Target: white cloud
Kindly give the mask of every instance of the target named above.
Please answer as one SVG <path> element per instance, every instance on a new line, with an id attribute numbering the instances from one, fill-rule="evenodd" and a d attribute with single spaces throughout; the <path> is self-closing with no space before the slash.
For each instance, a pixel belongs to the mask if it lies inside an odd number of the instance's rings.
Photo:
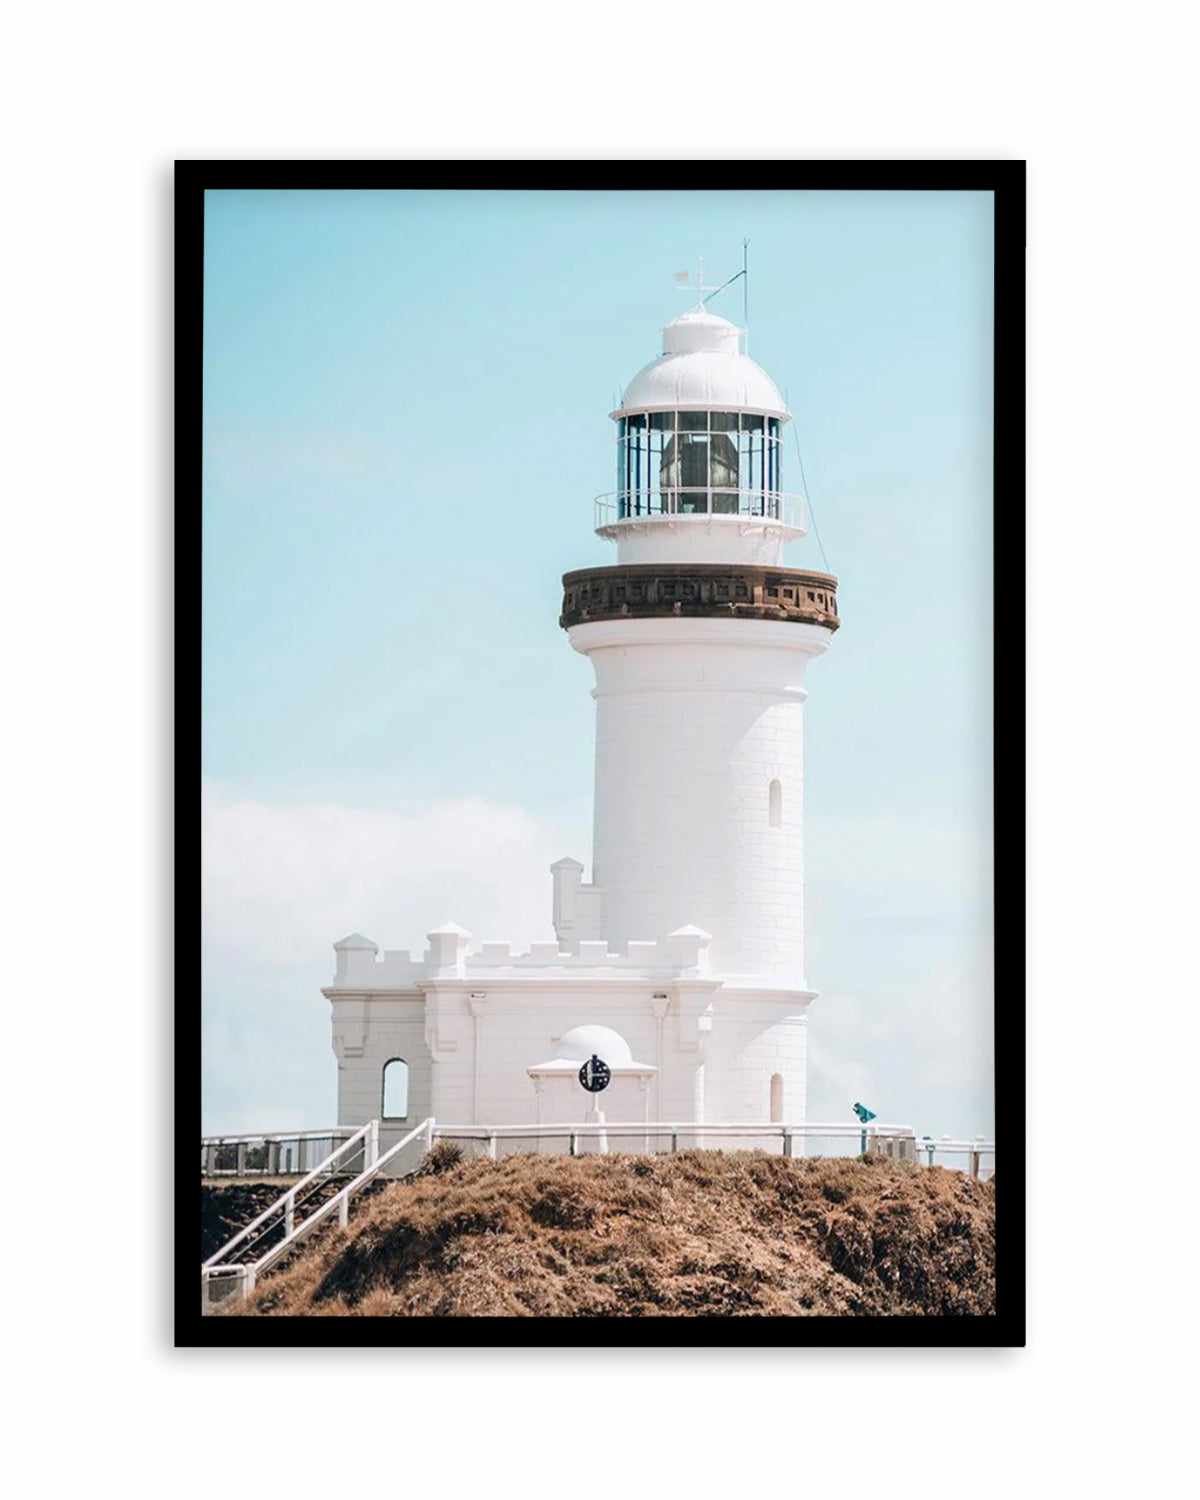
<path id="1" fill-rule="evenodd" d="M 843 1118 L 853 1100 L 860 1099 L 889 1119 L 937 1134 L 990 1133 L 993 1119 L 993 988 L 989 945 L 975 937 L 922 940 L 890 977 L 849 976 L 860 981 L 854 989 L 844 988 L 840 974 L 813 1007 L 810 1022 L 810 1115 L 823 1119 Z M 878 944 L 886 954 L 886 938 Z"/>
<path id="2" fill-rule="evenodd" d="M 363 931 L 383 947 L 424 949 L 424 934 L 450 916 L 479 939 L 509 938 L 518 943 L 552 936 L 549 864 L 565 853 L 579 851 L 587 831 L 550 825 L 519 808 L 473 799 L 443 802 L 415 810 L 379 810 L 326 803 L 272 804 L 230 796 L 218 786 L 208 785 L 203 803 L 203 887 L 205 939 L 210 953 L 281 964 L 304 960 L 320 949 L 332 964 L 331 944 L 351 930 Z"/>

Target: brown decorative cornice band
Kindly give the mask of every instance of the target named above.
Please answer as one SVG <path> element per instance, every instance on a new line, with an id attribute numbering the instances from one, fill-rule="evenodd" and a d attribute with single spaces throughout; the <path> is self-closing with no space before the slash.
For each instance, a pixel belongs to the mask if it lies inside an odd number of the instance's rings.
<path id="1" fill-rule="evenodd" d="M 836 600 L 837 579 L 832 575 L 795 569 L 729 564 L 631 564 L 573 571 L 563 577 L 564 599 L 559 623 L 563 628 L 603 620 L 675 615 L 777 620 L 815 624 L 833 631 L 839 627 Z"/>

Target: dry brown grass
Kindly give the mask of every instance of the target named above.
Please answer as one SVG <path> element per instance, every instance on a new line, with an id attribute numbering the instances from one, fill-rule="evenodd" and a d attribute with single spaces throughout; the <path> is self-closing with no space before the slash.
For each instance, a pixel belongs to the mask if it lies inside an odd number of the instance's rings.
<path id="1" fill-rule="evenodd" d="M 530 1316 L 987 1314 L 994 1311 L 994 1187 L 945 1169 L 902 1166 L 879 1159 L 790 1161 L 761 1154 L 696 1151 L 661 1157 L 615 1156 L 576 1159 L 538 1156 L 475 1160 L 385 1188 L 358 1209 L 347 1230 L 325 1229 L 286 1266 L 265 1277 L 254 1297 L 222 1315 Z"/>

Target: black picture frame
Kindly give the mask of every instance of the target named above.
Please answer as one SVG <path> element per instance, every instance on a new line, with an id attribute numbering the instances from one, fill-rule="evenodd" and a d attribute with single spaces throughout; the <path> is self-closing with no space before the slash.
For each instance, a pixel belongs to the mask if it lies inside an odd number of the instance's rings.
<path id="1" fill-rule="evenodd" d="M 175 1343 L 179 1347 L 372 1346 L 576 1346 L 582 1331 L 571 1318 L 202 1318 L 195 1255 L 198 1206 L 194 1151 L 201 1117 L 199 976 L 188 935 L 200 919 L 200 833 L 191 797 L 200 784 L 204 194 L 217 189 L 648 191 L 668 174 L 678 190 L 709 191 L 715 176 L 736 167 L 739 186 L 764 190 L 991 192 L 994 196 L 994 581 L 1003 581 L 1004 633 L 994 633 L 994 849 L 995 994 L 995 1121 L 1005 1158 L 996 1188 L 997 1311 L 987 1317 L 588 1318 L 587 1344 L 642 1347 L 878 1347 L 1023 1346 L 1025 1342 L 1025 771 L 1025 162 L 1012 160 L 704 162 L 706 161 L 178 161 L 175 166 L 176 859 L 175 1068 Z"/>

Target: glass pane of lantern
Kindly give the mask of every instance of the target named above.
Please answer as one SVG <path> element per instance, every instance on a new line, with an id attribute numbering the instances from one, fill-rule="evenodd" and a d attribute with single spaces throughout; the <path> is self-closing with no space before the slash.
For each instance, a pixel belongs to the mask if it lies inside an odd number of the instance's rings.
<path id="1" fill-rule="evenodd" d="M 662 453 L 659 472 L 660 488 L 665 491 L 677 489 L 681 482 L 681 477 L 678 445 L 679 439 L 672 434 L 666 440 Z"/>
<path id="2" fill-rule="evenodd" d="M 760 491 L 765 488 L 763 438 L 760 432 L 752 431 L 750 435 L 749 463 L 747 488 L 753 491 Z M 758 501 L 752 500 L 751 513 L 761 513 L 761 507 Z"/>
<path id="3" fill-rule="evenodd" d="M 672 412 L 657 412 L 649 414 L 649 425 L 652 430 L 670 432 L 674 430 L 676 413 Z"/>
<path id="4" fill-rule="evenodd" d="M 709 442 L 707 434 L 703 433 L 690 434 L 680 437 L 679 441 L 683 444 L 682 453 L 683 466 L 682 475 L 682 484 L 684 488 L 706 488 L 708 483 L 708 464 Z"/>
<path id="5" fill-rule="evenodd" d="M 761 415 L 742 414 L 741 421 L 741 431 L 762 433 L 765 420 Z"/>
<path id="6" fill-rule="evenodd" d="M 723 490 L 736 492 L 739 486 L 739 465 L 736 439 L 722 433 L 713 433 L 710 439 L 710 461 L 709 484 L 714 491 Z M 714 495 L 713 510 L 721 513 L 731 513 L 736 511 L 736 493 L 723 496 Z"/>
<path id="7" fill-rule="evenodd" d="M 646 506 L 646 492 L 648 488 L 648 455 L 647 434 L 643 427 L 631 431 L 627 439 L 628 451 L 628 487 L 630 499 L 631 513 L 636 516 L 644 513 Z"/>
<path id="8" fill-rule="evenodd" d="M 738 431 L 738 414 L 730 412 L 711 412 L 710 417 L 710 431 L 734 432 Z"/>
<path id="9" fill-rule="evenodd" d="M 676 440 L 680 445 L 681 491 L 679 508 L 682 513 L 705 513 L 708 508 L 707 498 L 709 442 L 707 433 L 681 433 Z"/>
<path id="10" fill-rule="evenodd" d="M 651 513 L 659 513 L 668 510 L 669 506 L 663 497 L 663 490 L 670 487 L 664 479 L 665 451 L 674 438 L 671 432 L 655 425 L 655 418 L 664 417 L 673 422 L 674 413 L 658 413 L 651 417 L 651 429 L 647 435 L 649 446 L 648 504 Z"/>
<path id="11" fill-rule="evenodd" d="M 704 432 L 708 430 L 708 412 L 690 412 L 679 412 L 679 430 L 685 432 Z"/>

